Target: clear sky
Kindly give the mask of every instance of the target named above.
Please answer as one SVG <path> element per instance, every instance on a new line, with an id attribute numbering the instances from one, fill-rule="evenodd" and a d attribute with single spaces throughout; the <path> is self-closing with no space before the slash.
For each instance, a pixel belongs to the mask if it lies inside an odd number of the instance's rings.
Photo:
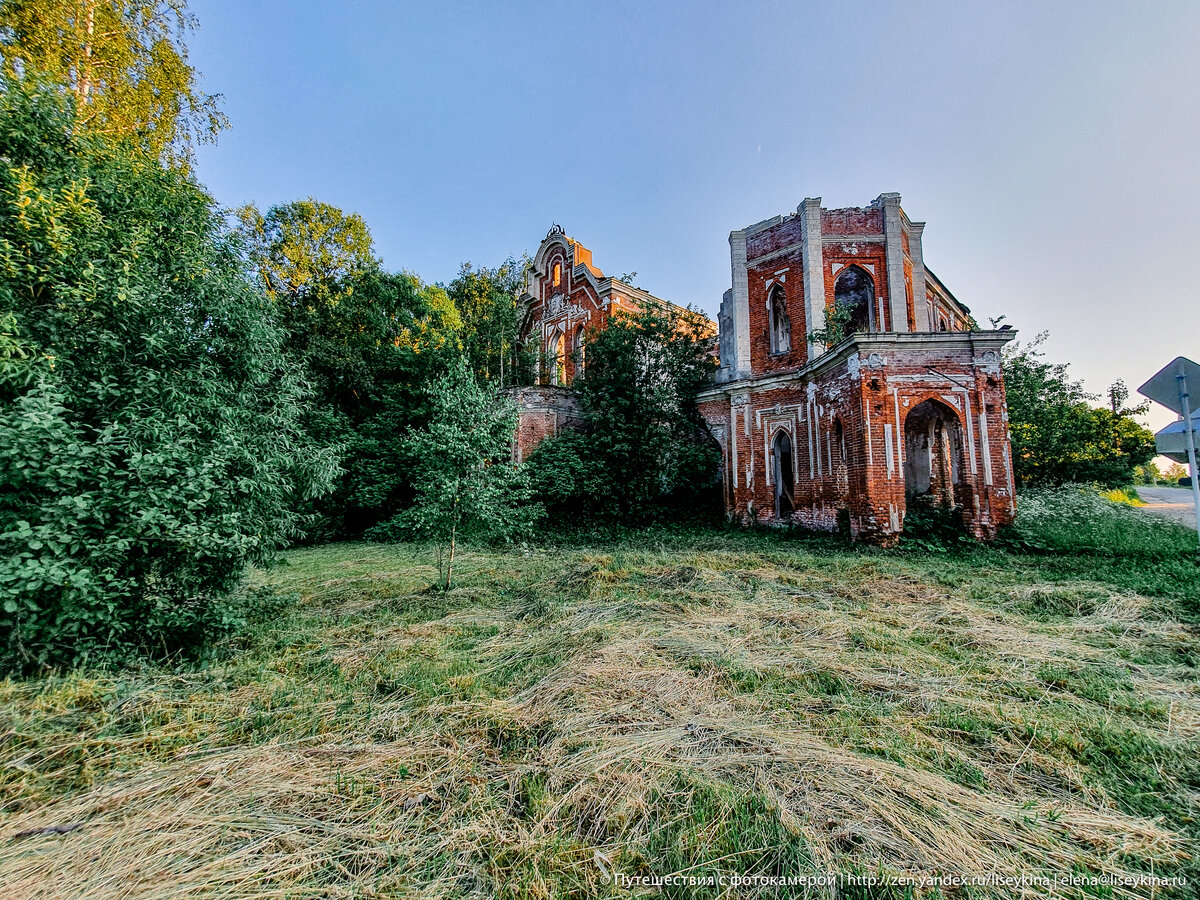
<path id="1" fill-rule="evenodd" d="M 637 284 L 663 297 L 715 313 L 730 281 L 727 233 L 820 196 L 827 207 L 866 205 L 883 191 L 897 191 L 910 218 L 925 221 L 924 259 L 982 322 L 1002 314 L 1027 337 L 1049 329 L 1048 353 L 1098 393 L 1122 377 L 1132 390 L 1177 354 L 1200 360 L 1200 3 L 1188 2 L 634 3 L 424 3 L 191 0 L 202 27 L 189 41 L 205 90 L 221 93 L 233 128 L 199 154 L 198 175 L 222 204 L 267 206 L 309 196 L 364 215 L 387 267 L 410 270 L 428 281 L 449 281 L 462 261 L 491 265 L 535 248 L 553 222 L 590 248 L 605 273 L 638 272 Z M 1155 427 L 1173 417 L 1159 410 Z"/>

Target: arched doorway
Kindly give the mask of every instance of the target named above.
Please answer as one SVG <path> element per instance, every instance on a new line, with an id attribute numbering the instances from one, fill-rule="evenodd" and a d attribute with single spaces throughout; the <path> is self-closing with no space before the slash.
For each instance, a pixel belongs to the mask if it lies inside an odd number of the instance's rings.
<path id="1" fill-rule="evenodd" d="M 847 335 L 872 330 L 873 309 L 875 296 L 874 282 L 869 274 L 859 266 L 853 265 L 845 269 L 837 278 L 835 284 L 835 304 L 849 310 L 850 319 L 846 327 Z"/>
<path id="2" fill-rule="evenodd" d="M 951 407 L 937 400 L 929 399 L 913 407 L 906 416 L 904 430 L 905 455 L 904 468 L 906 500 L 923 500 L 934 506 L 950 508 L 958 504 L 961 498 L 960 487 L 962 483 L 962 429 L 958 414 Z"/>
<path id="3" fill-rule="evenodd" d="M 787 431 L 780 429 L 772 442 L 772 479 L 775 489 L 775 517 L 781 519 L 790 516 L 794 509 L 794 469 L 792 440 Z"/>

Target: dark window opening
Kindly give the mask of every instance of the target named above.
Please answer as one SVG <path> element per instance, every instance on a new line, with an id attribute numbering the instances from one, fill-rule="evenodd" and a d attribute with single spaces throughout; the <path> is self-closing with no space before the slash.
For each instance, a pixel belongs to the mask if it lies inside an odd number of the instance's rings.
<path id="1" fill-rule="evenodd" d="M 782 287 L 776 286 L 770 292 L 768 304 L 770 340 L 770 353 L 775 354 L 782 354 L 790 351 L 790 319 L 787 312 L 786 296 Z"/>
<path id="2" fill-rule="evenodd" d="M 873 280 L 865 270 L 858 266 L 850 266 L 839 275 L 835 283 L 835 304 L 849 311 L 850 317 L 846 327 L 847 334 L 872 330 L 872 312 L 874 304 L 875 293 Z"/>
<path id="3" fill-rule="evenodd" d="M 775 489 L 775 509 L 776 517 L 782 519 L 790 516 L 794 509 L 794 468 L 792 442 L 790 436 L 786 431 L 780 430 L 772 442 L 772 472 Z"/>

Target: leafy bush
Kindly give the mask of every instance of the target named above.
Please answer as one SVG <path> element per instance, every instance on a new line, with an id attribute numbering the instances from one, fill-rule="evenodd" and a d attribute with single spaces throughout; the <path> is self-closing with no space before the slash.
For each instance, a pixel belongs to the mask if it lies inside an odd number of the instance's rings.
<path id="1" fill-rule="evenodd" d="M 1014 473 L 1021 485 L 1054 485 L 1066 483 L 1096 483 L 1116 487 L 1133 483 L 1137 470 L 1155 456 L 1154 435 L 1133 418 L 1144 408 L 1122 408 L 1124 387 L 1113 386 L 1112 408 L 1096 408 L 1089 404 L 1098 398 L 1084 391 L 1081 382 L 1070 380 L 1066 365 L 1046 362 L 1040 347 L 1047 337 L 1045 332 L 1026 345 L 1013 344 L 1004 354 L 1004 377 L 1009 419 Z"/>
<path id="2" fill-rule="evenodd" d="M 432 412 L 427 428 L 411 431 L 400 442 L 407 456 L 416 460 L 416 498 L 411 508 L 368 531 L 370 538 L 387 540 L 412 534 L 438 541 L 439 577 L 445 557 L 443 588 L 450 589 L 457 542 L 461 537 L 474 536 L 482 539 L 507 540 L 523 530 L 529 529 L 541 514 L 541 507 L 528 502 L 530 493 L 526 471 L 511 461 L 511 441 L 517 425 L 517 406 L 474 378 L 465 358 L 460 358 L 448 373 L 428 386 Z"/>
<path id="3" fill-rule="evenodd" d="M 953 550 L 971 550 L 978 544 L 968 532 L 963 522 L 961 510 L 956 508 L 951 509 L 911 501 L 904 517 L 901 546 L 906 549 L 915 549 L 943 553 Z"/>
<path id="4" fill-rule="evenodd" d="M 244 277 L 239 256 L 209 198 L 191 179 L 137 153 L 115 150 L 75 133 L 71 116 L 55 93 L 4 83 L 0 103 L 0 322 L 5 322 L 0 401 L 0 669 L 19 670 L 146 651 L 172 652 L 191 648 L 235 618 L 222 602 L 248 563 L 260 562 L 297 532 L 299 501 L 325 490 L 336 468 L 333 458 L 306 445 L 299 424 L 304 384 L 280 352 L 281 334 L 271 325 L 266 302 Z"/>
<path id="5" fill-rule="evenodd" d="M 460 351 L 461 319 L 453 301 L 441 287 L 426 285 L 409 273 L 386 273 L 375 254 L 371 233 L 362 217 L 312 199 L 272 207 L 264 215 L 251 206 L 239 210 L 239 235 L 243 240 L 247 260 L 271 301 L 273 315 L 285 333 L 284 352 L 298 363 L 313 391 L 304 419 L 306 433 L 316 445 L 341 452 L 344 470 L 334 492 L 311 504 L 312 519 L 304 538 L 315 541 L 362 535 L 365 530 L 394 516 L 412 502 L 414 461 L 404 451 L 399 440 L 411 428 L 426 425 L 430 409 L 424 386 L 441 374 Z"/>
<path id="6" fill-rule="evenodd" d="M 1101 490 L 1100 495 L 1111 502 L 1133 507 L 1145 506 L 1145 502 L 1142 501 L 1136 490 L 1132 488 L 1114 488 L 1106 490 Z"/>
<path id="7" fill-rule="evenodd" d="M 1158 519 L 1125 504 L 1112 502 L 1090 487 L 1068 485 L 1052 489 L 1028 489 L 1020 495 L 1015 522 L 1002 537 L 1002 543 L 1018 549 L 1063 554 L 1087 554 L 1118 557 L 1136 557 L 1151 560 L 1173 558 L 1195 554 L 1196 533 L 1182 526 Z"/>
<path id="8" fill-rule="evenodd" d="M 718 470 L 721 450 L 706 428 L 695 404 L 695 393 L 709 382 L 714 364 L 710 351 L 711 342 L 697 321 L 683 313 L 647 309 L 637 315 L 616 316 L 605 330 L 592 334 L 587 340 L 585 373 L 576 384 L 584 420 L 580 433 L 567 433 L 542 443 L 529 461 L 535 488 L 552 513 L 552 520 L 579 523 L 606 521 L 635 525 L 680 516 L 718 518 L 721 505 Z"/>

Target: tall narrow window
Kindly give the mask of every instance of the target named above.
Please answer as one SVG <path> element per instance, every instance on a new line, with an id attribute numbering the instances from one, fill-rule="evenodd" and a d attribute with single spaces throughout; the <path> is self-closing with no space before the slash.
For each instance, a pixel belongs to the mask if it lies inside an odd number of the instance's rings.
<path id="1" fill-rule="evenodd" d="M 772 472 L 775 490 L 775 512 L 776 518 L 782 519 L 790 516 L 794 510 L 795 503 L 794 496 L 793 447 L 789 433 L 781 429 L 777 433 L 772 443 Z"/>
<path id="2" fill-rule="evenodd" d="M 847 334 L 871 330 L 872 326 L 871 318 L 875 295 L 874 284 L 870 275 L 859 266 L 853 265 L 845 269 L 838 277 L 835 283 L 835 303 L 840 307 L 849 311 L 850 319 L 846 328 Z"/>
<path id="3" fill-rule="evenodd" d="M 553 349 L 555 358 L 554 363 L 554 385 L 566 386 L 565 347 L 565 335 L 559 331 L 553 345 Z"/>
<path id="4" fill-rule="evenodd" d="M 579 325 L 574 332 L 573 343 L 573 360 L 575 369 L 575 373 L 574 377 L 577 378 L 583 374 L 585 361 L 584 338 L 584 329 L 583 325 Z"/>
<path id="5" fill-rule="evenodd" d="M 556 261 L 553 267 L 552 283 L 554 287 L 559 287 L 561 280 L 561 263 Z"/>
<path id="6" fill-rule="evenodd" d="M 771 289 L 768 302 L 768 322 L 770 338 L 770 353 L 775 354 L 782 354 L 790 351 L 790 320 L 787 312 L 786 297 L 782 286 L 777 285 Z"/>

